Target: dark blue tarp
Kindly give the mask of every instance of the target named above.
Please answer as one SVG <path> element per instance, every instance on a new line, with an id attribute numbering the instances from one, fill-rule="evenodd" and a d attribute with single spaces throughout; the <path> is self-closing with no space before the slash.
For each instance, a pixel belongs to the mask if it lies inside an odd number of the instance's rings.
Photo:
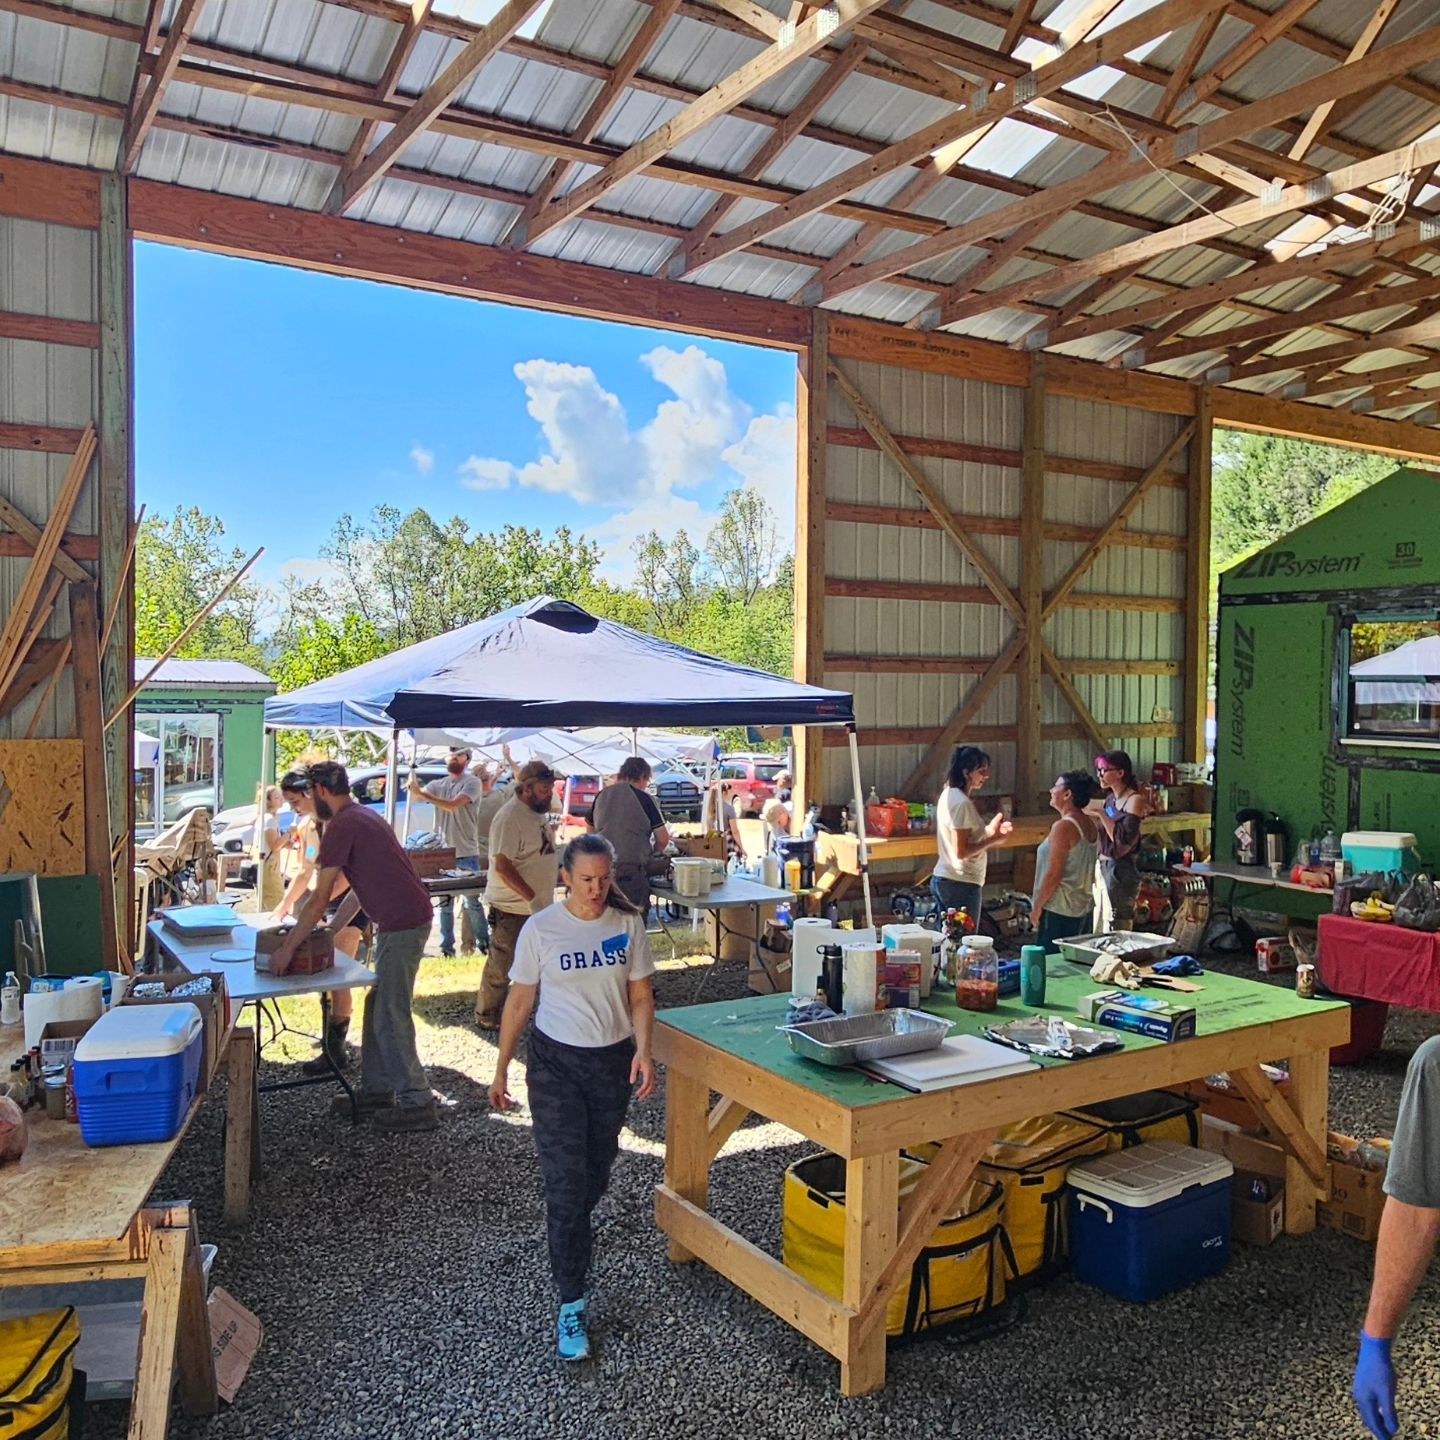
<path id="1" fill-rule="evenodd" d="M 798 683 L 702 654 L 591 615 L 573 603 L 543 597 L 265 702 L 265 721 L 268 726 L 307 729 L 383 726 L 419 731 L 499 726 L 575 727 L 604 724 L 700 727 L 852 723 L 852 695 Z"/>

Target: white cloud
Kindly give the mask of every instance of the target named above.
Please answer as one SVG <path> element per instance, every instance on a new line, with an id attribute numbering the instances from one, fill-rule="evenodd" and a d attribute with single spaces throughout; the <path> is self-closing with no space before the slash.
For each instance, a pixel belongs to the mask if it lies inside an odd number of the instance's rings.
<path id="1" fill-rule="evenodd" d="M 759 416 L 731 388 L 724 364 L 693 343 L 680 350 L 661 345 L 637 357 L 656 382 L 670 392 L 647 422 L 634 428 L 618 395 L 604 387 L 592 368 L 537 358 L 518 363 L 513 371 L 525 390 L 527 412 L 539 424 L 540 451 L 535 459 L 519 465 L 505 459 L 471 455 L 458 469 L 462 484 L 478 491 L 502 490 L 513 484 L 566 495 L 583 504 L 604 507 L 615 512 L 586 531 L 602 545 L 606 578 L 628 579 L 633 571 L 632 541 L 653 528 L 667 539 L 683 528 L 701 545 L 715 516 L 684 493 L 716 482 L 725 488 L 752 484 L 774 508 L 783 545 L 789 546 L 795 520 L 795 415 L 789 404 Z"/>
<path id="2" fill-rule="evenodd" d="M 483 492 L 508 489 L 512 481 L 514 469 L 508 462 L 471 456 L 457 468 L 457 474 L 468 477 L 461 481 L 467 489 Z"/>
<path id="3" fill-rule="evenodd" d="M 409 453 L 410 458 L 419 474 L 423 476 L 429 475 L 433 469 L 435 457 L 433 451 L 416 443 Z"/>
<path id="4" fill-rule="evenodd" d="M 744 484 L 758 491 L 769 503 L 776 516 L 777 530 L 783 549 L 792 549 L 796 515 L 797 449 L 796 417 L 792 406 L 782 405 L 773 413 L 762 414 L 752 419 L 741 439 L 724 450 L 720 458 L 738 474 Z"/>

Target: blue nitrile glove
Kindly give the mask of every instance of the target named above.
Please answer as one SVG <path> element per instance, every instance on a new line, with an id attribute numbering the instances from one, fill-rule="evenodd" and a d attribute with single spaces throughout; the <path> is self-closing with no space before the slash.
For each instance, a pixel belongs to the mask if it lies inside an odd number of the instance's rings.
<path id="1" fill-rule="evenodd" d="M 1178 955 L 1155 964 L 1151 968 L 1153 973 L 1164 976 L 1177 977 L 1188 977 L 1204 974 L 1203 968 L 1192 955 Z"/>
<path id="2" fill-rule="evenodd" d="M 1362 1330 L 1352 1390 L 1352 1394 L 1364 1424 L 1378 1440 L 1393 1440 L 1399 1429 L 1395 1408 L 1395 1374 L 1391 1358 L 1391 1341 L 1370 1336 Z"/>

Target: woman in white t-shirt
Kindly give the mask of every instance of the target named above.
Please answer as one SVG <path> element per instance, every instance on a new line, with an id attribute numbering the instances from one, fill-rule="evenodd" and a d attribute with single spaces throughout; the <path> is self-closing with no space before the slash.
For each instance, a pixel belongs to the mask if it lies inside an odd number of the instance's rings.
<path id="1" fill-rule="evenodd" d="M 616 852 L 604 837 L 594 833 L 577 836 L 562 851 L 560 866 L 568 898 L 530 916 L 521 928 L 500 1028 L 498 1060 L 488 1099 L 497 1111 L 516 1106 L 507 1089 L 508 1068 L 533 1011 L 535 1021 L 528 1048 L 526 1077 L 533 1130 L 546 1201 L 549 1260 L 560 1303 L 557 1331 L 558 1353 L 565 1360 L 584 1360 L 591 1354 L 585 1326 L 585 1282 L 592 1252 L 591 1214 L 605 1190 L 633 1087 L 637 1098 L 647 1099 L 655 1090 L 652 1036 L 655 1007 L 652 980 L 654 969 L 642 917 L 612 883 Z"/>
<path id="2" fill-rule="evenodd" d="M 983 821 L 971 796 L 983 788 L 990 776 L 990 755 L 977 747 L 963 744 L 954 749 L 945 786 L 937 803 L 936 825 L 938 860 L 931 881 L 931 891 L 942 908 L 965 909 L 978 925 L 987 869 L 987 852 L 1012 831 L 1012 824 L 999 810 L 988 823 Z"/>

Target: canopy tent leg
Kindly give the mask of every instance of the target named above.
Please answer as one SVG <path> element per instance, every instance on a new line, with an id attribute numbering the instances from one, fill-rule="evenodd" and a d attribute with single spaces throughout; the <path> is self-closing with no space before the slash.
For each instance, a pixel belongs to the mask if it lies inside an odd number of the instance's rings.
<path id="1" fill-rule="evenodd" d="M 854 797 L 857 840 L 857 862 L 863 890 L 866 923 L 873 935 L 875 928 L 870 881 L 868 870 L 868 848 L 866 838 L 866 819 L 860 769 L 856 726 L 847 725 L 851 773 Z"/>
<path id="2" fill-rule="evenodd" d="M 398 752 L 400 731 L 397 726 L 392 732 L 386 761 L 385 814 L 387 822 L 393 829 L 396 814 L 398 775 Z"/>

